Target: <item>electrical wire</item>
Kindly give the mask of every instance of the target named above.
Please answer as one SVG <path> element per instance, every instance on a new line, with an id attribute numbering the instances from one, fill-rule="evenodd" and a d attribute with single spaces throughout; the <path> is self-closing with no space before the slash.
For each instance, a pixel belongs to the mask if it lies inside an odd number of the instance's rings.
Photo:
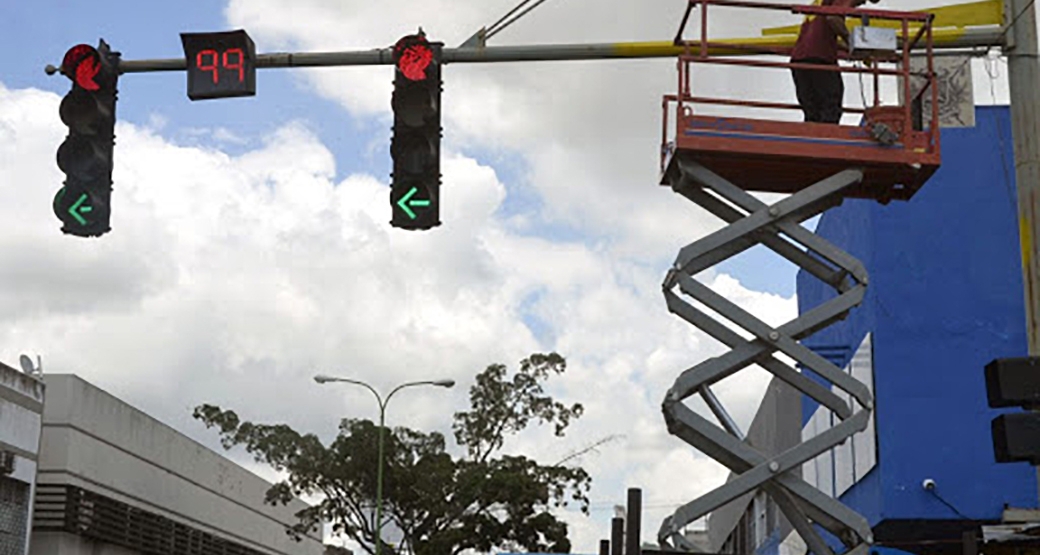
<path id="1" fill-rule="evenodd" d="M 1001 118 L 997 117 L 996 120 L 998 144 L 1001 160 L 1001 167 L 1004 178 L 1003 182 L 1008 195 L 1009 202 L 1013 211 L 1017 209 L 1017 196 L 1011 184 L 1011 178 L 1009 174 L 1009 168 L 1006 151 L 1006 144 L 1004 140 L 1004 130 Z M 999 70 L 999 66 L 996 60 L 1003 60 L 999 57 L 997 58 L 988 58 L 983 61 L 984 68 L 990 80 L 990 85 L 991 99 L 994 105 L 997 103 L 996 96 L 995 84 L 1000 75 Z"/>
<path id="2" fill-rule="evenodd" d="M 500 24 L 521 8 L 531 0 L 522 0 L 520 3 L 508 12 L 497 21 L 488 27 L 487 30 L 489 32 L 494 30 L 496 26 Z"/>
<path id="3" fill-rule="evenodd" d="M 1026 6 L 1013 18 L 1011 22 L 1004 30 L 1001 34 L 1002 38 L 1010 29 L 1014 27 L 1020 17 L 1033 6 L 1035 0 L 1030 0 Z"/>
<path id="4" fill-rule="evenodd" d="M 686 504 L 686 502 L 656 502 L 658 503 L 641 504 L 642 509 L 676 509 Z M 621 502 L 613 504 L 602 502 L 598 502 L 596 503 L 590 503 L 589 508 L 590 511 L 596 511 L 613 510 L 614 507 L 622 506 Z"/>
<path id="5" fill-rule="evenodd" d="M 934 496 L 942 503 L 952 510 L 956 514 L 963 519 L 968 520 L 974 520 L 960 512 L 958 509 L 946 500 L 934 489 L 930 489 L 929 492 Z"/>
<path id="6" fill-rule="evenodd" d="M 501 18 L 485 30 L 485 40 L 500 32 L 510 25 L 545 1 L 546 0 L 536 0 L 533 5 L 524 10 L 511 19 L 505 21 L 511 16 L 533 0 L 522 0 L 518 5 L 508 12 Z"/>
<path id="7" fill-rule="evenodd" d="M 999 69 L 993 59 L 989 57 L 985 60 L 983 60 L 983 65 L 986 72 L 990 79 L 991 102 L 995 105 L 997 104 L 995 86 L 996 81 L 999 77 Z"/>

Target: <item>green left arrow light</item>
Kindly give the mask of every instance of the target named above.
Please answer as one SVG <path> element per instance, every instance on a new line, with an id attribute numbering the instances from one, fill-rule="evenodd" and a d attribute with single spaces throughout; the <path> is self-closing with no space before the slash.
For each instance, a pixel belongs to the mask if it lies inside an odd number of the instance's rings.
<path id="1" fill-rule="evenodd" d="M 103 200 L 99 200 L 93 192 L 78 190 L 70 192 L 63 186 L 55 196 L 53 204 L 54 213 L 63 223 L 62 232 L 82 237 L 94 237 L 102 235 L 110 230 L 107 224 L 109 212 Z"/>
<path id="2" fill-rule="evenodd" d="M 78 199 L 71 205 L 67 212 L 81 225 L 87 225 L 87 220 L 80 215 L 93 211 L 93 207 L 88 204 L 84 206 L 84 203 L 88 200 L 88 196 L 86 193 L 82 193 Z"/>
<path id="3" fill-rule="evenodd" d="M 426 207 L 430 206 L 431 202 L 429 199 L 411 199 L 418 192 L 418 188 L 413 186 L 409 191 L 398 200 L 396 204 L 407 214 L 410 219 L 416 219 L 417 217 L 415 213 L 410 207 Z"/>

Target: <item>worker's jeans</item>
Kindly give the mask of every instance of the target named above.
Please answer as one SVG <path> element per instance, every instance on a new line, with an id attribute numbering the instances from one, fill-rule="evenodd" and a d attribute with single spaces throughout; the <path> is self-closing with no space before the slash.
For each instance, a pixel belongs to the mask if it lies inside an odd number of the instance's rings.
<path id="1" fill-rule="evenodd" d="M 798 101 L 804 113 L 806 122 L 839 123 L 842 113 L 842 104 L 844 92 L 844 86 L 840 72 L 834 71 L 802 69 L 792 69 L 793 77 Z M 792 60 L 792 62 L 835 66 L 835 63 L 817 59 L 805 59 L 801 60 Z"/>

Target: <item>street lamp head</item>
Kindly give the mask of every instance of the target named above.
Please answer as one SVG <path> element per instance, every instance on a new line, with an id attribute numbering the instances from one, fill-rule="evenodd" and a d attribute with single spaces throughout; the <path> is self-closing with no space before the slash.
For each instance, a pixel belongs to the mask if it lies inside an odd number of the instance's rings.
<path id="1" fill-rule="evenodd" d="M 326 382 L 334 381 L 334 378 L 326 375 L 317 375 L 313 378 L 317 383 L 321 384 L 328 383 Z"/>
<path id="2" fill-rule="evenodd" d="M 447 388 L 451 388 L 455 385 L 455 381 L 451 379 L 445 379 L 443 380 L 438 380 L 431 382 L 434 385 Z"/>

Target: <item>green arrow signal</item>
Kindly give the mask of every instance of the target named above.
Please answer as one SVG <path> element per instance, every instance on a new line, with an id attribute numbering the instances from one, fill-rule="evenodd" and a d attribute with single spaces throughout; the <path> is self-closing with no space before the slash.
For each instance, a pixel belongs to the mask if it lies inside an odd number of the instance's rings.
<path id="1" fill-rule="evenodd" d="M 87 225 L 87 221 L 79 214 L 91 212 L 93 209 L 91 205 L 81 206 L 88 198 L 88 194 L 83 193 L 74 204 L 71 205 L 67 212 L 77 221 L 82 225 Z"/>
<path id="2" fill-rule="evenodd" d="M 417 187 L 412 187 L 409 191 L 398 200 L 397 205 L 408 215 L 410 219 L 416 219 L 416 214 L 411 210 L 410 206 L 421 207 L 426 207 L 430 205 L 430 200 L 426 199 L 422 199 L 410 200 L 418 191 Z"/>

